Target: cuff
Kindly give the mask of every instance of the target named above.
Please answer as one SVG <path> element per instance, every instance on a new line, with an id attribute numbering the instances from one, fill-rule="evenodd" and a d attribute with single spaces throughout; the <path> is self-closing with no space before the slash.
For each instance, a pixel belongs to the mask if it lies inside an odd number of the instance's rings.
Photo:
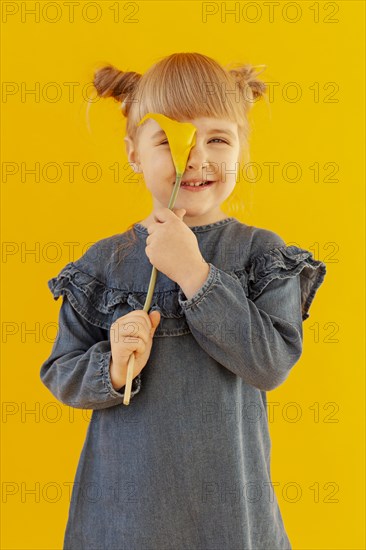
<path id="1" fill-rule="evenodd" d="M 111 357 L 112 351 L 101 353 L 101 363 L 102 377 L 106 388 L 109 394 L 113 397 L 119 398 L 124 397 L 125 387 L 124 385 L 120 390 L 116 390 L 113 386 L 110 376 L 110 367 Z M 139 392 L 141 388 L 141 372 L 132 380 L 131 393 L 131 398 Z"/>
<path id="2" fill-rule="evenodd" d="M 185 295 L 181 287 L 178 292 L 178 301 L 180 305 L 183 309 L 187 309 L 200 302 L 210 290 L 216 280 L 218 276 L 218 269 L 212 264 L 208 262 L 209 268 L 209 273 L 207 278 L 202 287 L 197 291 L 195 295 L 188 300 Z"/>

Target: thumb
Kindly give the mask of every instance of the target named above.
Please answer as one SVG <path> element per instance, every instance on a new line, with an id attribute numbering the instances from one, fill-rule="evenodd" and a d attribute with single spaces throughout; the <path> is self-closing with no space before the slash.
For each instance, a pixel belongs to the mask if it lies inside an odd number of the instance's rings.
<path id="1" fill-rule="evenodd" d="M 181 209 L 174 209 L 174 213 L 181 219 L 183 219 L 184 215 L 186 214 L 186 210 L 183 208 L 179 208 Z"/>
<path id="2" fill-rule="evenodd" d="M 161 316 L 159 311 L 155 310 L 150 313 L 149 314 L 150 320 L 152 324 L 151 333 L 152 337 L 154 334 L 156 329 L 160 322 Z"/>

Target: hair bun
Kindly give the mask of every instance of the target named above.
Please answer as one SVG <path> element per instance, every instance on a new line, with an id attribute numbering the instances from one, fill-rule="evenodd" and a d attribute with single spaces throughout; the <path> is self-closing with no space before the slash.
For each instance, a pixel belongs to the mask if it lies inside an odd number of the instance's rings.
<path id="1" fill-rule="evenodd" d="M 238 68 L 230 69 L 229 72 L 239 84 L 242 90 L 246 91 L 249 87 L 251 95 L 254 101 L 255 99 L 262 97 L 265 93 L 267 89 L 266 83 L 256 77 L 266 69 L 266 65 L 254 66 L 250 64 L 246 64 Z M 256 72 L 256 67 L 263 67 L 262 71 Z M 247 100 L 249 99 L 245 96 Z"/>
<path id="2" fill-rule="evenodd" d="M 109 64 L 95 71 L 93 83 L 100 97 L 112 97 L 121 102 L 126 99 L 127 95 L 134 92 L 141 77 L 141 75 L 135 72 L 124 72 Z"/>

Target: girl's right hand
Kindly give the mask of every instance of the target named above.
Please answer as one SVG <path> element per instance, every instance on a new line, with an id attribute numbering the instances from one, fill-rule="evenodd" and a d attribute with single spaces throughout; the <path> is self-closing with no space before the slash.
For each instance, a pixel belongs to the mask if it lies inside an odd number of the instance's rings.
<path id="1" fill-rule="evenodd" d="M 110 376 L 113 387 L 118 391 L 125 385 L 126 381 L 128 361 L 132 353 L 135 353 L 135 358 L 133 374 L 133 379 L 139 374 L 146 364 L 150 355 L 152 344 L 152 339 L 156 329 L 160 322 L 160 313 L 156 310 L 148 314 L 143 310 L 134 310 L 116 320 L 110 327 L 111 356 L 110 369 Z"/>

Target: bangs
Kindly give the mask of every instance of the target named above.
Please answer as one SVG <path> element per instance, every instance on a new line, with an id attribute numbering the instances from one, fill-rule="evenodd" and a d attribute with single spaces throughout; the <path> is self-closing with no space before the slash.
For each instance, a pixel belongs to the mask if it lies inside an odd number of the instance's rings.
<path id="1" fill-rule="evenodd" d="M 162 114 L 172 119 L 180 121 L 202 117 L 211 117 L 231 120 L 238 124 L 239 133 L 246 128 L 246 119 L 243 107 L 243 101 L 238 83 L 218 64 L 213 60 L 199 53 L 180 53 L 164 59 L 150 68 L 141 79 L 131 99 L 131 106 L 127 124 L 127 131 L 133 136 L 141 127 L 136 127 L 139 121 L 149 112 Z"/>

